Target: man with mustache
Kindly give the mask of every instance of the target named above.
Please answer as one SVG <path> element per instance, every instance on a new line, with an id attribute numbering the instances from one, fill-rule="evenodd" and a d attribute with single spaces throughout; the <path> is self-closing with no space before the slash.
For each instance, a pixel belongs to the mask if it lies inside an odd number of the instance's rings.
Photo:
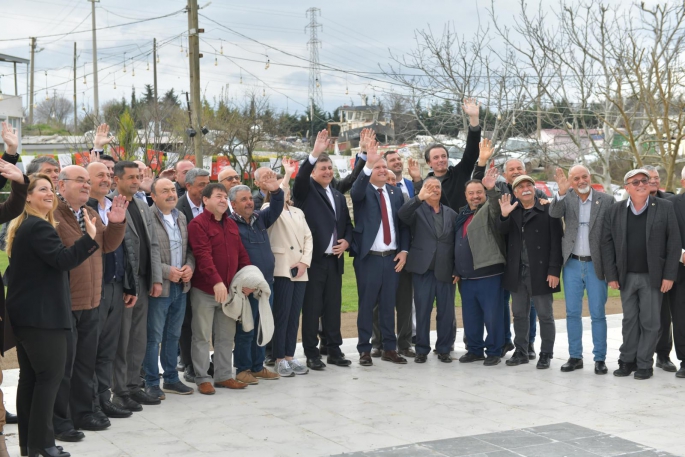
<path id="1" fill-rule="evenodd" d="M 563 234 L 561 220 L 550 217 L 547 205 L 542 205 L 535 195 L 535 180 L 527 175 L 521 175 L 513 181 L 512 189 L 515 200 L 512 204 L 510 195 L 503 195 L 500 200 L 501 216 L 496 222 L 501 233 L 507 236 L 507 259 L 503 282 L 505 289 L 510 291 L 512 298 L 512 309 L 514 318 L 515 346 L 515 354 L 505 363 L 510 366 L 528 363 L 530 309 L 532 300 L 538 313 L 542 343 L 537 369 L 549 368 L 552 356 L 555 337 L 555 325 L 553 313 L 553 293 L 559 291 L 559 280 L 562 263 L 561 239 Z"/>
<path id="2" fill-rule="evenodd" d="M 605 313 L 605 306 L 607 298 L 607 284 L 605 280 L 601 254 L 601 237 L 604 214 L 614 203 L 614 198 L 604 193 L 593 190 L 591 186 L 591 176 L 589 171 L 584 165 L 576 165 L 570 169 L 568 179 L 561 168 L 556 168 L 556 181 L 559 186 L 558 195 L 553 198 L 549 210 L 551 217 L 564 218 L 565 230 L 562 246 L 564 265 L 563 269 L 570 359 L 560 368 L 564 373 L 583 368 L 582 351 L 582 305 L 584 292 L 587 290 L 593 340 L 593 350 L 596 374 L 601 375 L 606 374 L 607 328 Z"/>
<path id="3" fill-rule="evenodd" d="M 180 382 L 176 369 L 177 351 L 186 305 L 186 295 L 190 288 L 190 282 L 195 266 L 195 261 L 188 244 L 187 219 L 176 207 L 178 200 L 175 184 L 168 179 L 159 179 L 151 184 L 151 194 L 154 204 L 150 207 L 159 244 L 163 283 L 161 294 L 157 297 L 150 297 L 148 307 L 147 338 L 147 347 L 144 361 L 146 393 L 154 398 L 165 399 L 165 392 L 183 395 L 193 394 L 193 389 Z M 160 387 L 158 354 L 164 373 L 164 382 L 161 390 Z"/>

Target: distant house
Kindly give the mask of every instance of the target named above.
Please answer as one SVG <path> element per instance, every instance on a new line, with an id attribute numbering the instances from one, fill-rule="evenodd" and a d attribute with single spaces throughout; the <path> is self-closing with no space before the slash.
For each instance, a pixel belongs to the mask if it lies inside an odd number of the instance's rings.
<path id="1" fill-rule="evenodd" d="M 22 97 L 9 95 L 0 93 L 0 121 L 6 122 L 16 129 L 19 141 L 18 150 L 22 152 L 22 126 L 23 112 Z M 4 151 L 4 142 L 0 142 L 0 151 Z"/>
<path id="2" fill-rule="evenodd" d="M 379 120 L 380 106 L 366 104 L 366 98 L 362 97 L 364 104 L 360 106 L 343 106 L 339 108 L 340 116 L 340 122 L 329 122 L 327 127 L 330 135 L 332 125 L 339 126 L 340 130 L 338 137 L 338 143 L 341 150 L 358 146 L 361 130 L 365 128 L 372 128 L 376 133 L 377 139 L 382 142 L 387 143 L 389 138 L 394 139 L 394 125 L 393 121 Z"/>

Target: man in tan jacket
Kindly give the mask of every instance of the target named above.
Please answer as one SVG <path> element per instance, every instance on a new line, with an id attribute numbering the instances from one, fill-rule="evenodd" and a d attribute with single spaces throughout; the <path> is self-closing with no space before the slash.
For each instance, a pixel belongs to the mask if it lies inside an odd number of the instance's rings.
<path id="1" fill-rule="evenodd" d="M 96 241 L 101 248 L 78 267 L 69 272 L 72 306 L 72 331 L 69 336 L 67 359 L 64 376 L 55 403 L 53 421 L 56 439 L 63 441 L 80 441 L 85 435 L 77 429 L 98 431 L 109 427 L 110 422 L 104 414 L 93 410 L 93 384 L 98 336 L 98 307 L 101 299 L 103 275 L 103 253 L 114 252 L 123 241 L 126 228 L 125 220 L 127 203 L 123 197 L 115 197 L 109 212 L 109 224 L 105 226 L 96 212 L 87 206 L 91 185 L 90 174 L 81 166 L 68 166 L 62 169 L 58 179 L 58 204 L 54 214 L 58 222 L 57 230 L 63 244 L 70 248 L 85 232 L 85 217 L 96 223 L 97 231 Z"/>

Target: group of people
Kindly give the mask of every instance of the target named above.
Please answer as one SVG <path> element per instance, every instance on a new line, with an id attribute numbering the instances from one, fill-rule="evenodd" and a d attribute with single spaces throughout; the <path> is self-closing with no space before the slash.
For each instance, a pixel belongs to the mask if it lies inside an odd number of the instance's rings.
<path id="1" fill-rule="evenodd" d="M 409 158 L 406 179 L 403 159 L 396 150 L 381 154 L 372 129 L 362 130 L 358 158 L 350 175 L 336 180 L 326 130 L 319 133 L 310 156 L 300 163 L 284 158 L 282 177 L 265 167 L 253 173 L 257 191 L 241 184 L 241 175 L 230 166 L 220 171 L 217 182 L 210 182 L 210 173 L 185 159 L 156 177 L 143 162 L 117 161 L 103 152 L 110 139 L 108 125 L 98 126 L 88 166 L 62 166 L 49 156 L 34 158 L 23 173 L 17 168 L 17 134 L 4 123 L 2 136 L 7 148 L 0 163 L 0 187 L 11 180 L 11 196 L 0 206 L 1 240 L 8 255 L 7 296 L 2 304 L 2 351 L 16 345 L 20 371 L 17 406 L 21 455 L 61 457 L 70 456 L 55 440 L 76 442 L 84 438 L 82 430 L 100 431 L 111 426 L 110 418 L 125 418 L 149 405 L 159 405 L 167 394 L 193 394 L 215 394 L 217 388 L 234 389 L 353 363 L 341 350 L 341 301 L 345 251 L 352 257 L 358 295 L 358 364 L 369 367 L 375 358 L 397 364 L 426 363 L 433 348 L 440 362 L 451 362 L 456 338 L 455 293 L 461 295 L 466 352 L 458 361 L 497 365 L 508 352 L 515 351 L 505 364 L 513 367 L 538 358 L 537 369 L 550 368 L 555 338 L 553 293 L 559 291 L 563 271 L 570 358 L 560 369 L 566 373 L 583 367 L 581 310 L 584 292 L 588 294 L 596 374 L 606 374 L 607 338 L 605 308 L 608 287 L 620 290 L 623 307 L 623 338 L 616 376 L 651 377 L 654 351 L 659 367 L 685 377 L 670 360 L 672 319 L 677 358 L 685 357 L 685 323 L 679 305 L 685 298 L 685 197 L 662 194 L 656 170 L 632 169 L 624 178 L 628 201 L 614 203 L 613 197 L 592 189 L 590 172 L 581 164 L 557 173 L 558 193 L 552 199 L 541 193 L 519 160 L 507 160 L 501 175 L 489 165 L 493 144 L 481 136 L 478 103 L 468 98 L 462 108 L 469 120 L 466 145 L 461 163 L 450 167 L 446 147 L 436 143 L 425 149 L 425 162 L 433 170 L 422 178 L 417 161 Z M 434 301 L 436 305 L 437 340 L 431 345 L 430 328 Z M 295 358 L 300 319 L 305 362 Z M 540 353 L 535 352 L 536 318 L 540 324 Z M 354 225 L 344 195 L 349 191 L 353 209 Z"/>

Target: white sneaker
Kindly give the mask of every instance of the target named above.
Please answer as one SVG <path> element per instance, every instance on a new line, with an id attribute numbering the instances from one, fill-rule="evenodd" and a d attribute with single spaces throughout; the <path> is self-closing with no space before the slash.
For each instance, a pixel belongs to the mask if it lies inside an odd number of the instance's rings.
<path id="1" fill-rule="evenodd" d="M 308 373 L 310 368 L 306 368 L 308 367 L 302 365 L 297 359 L 294 358 L 289 362 L 292 372 L 297 375 L 304 375 Z"/>
<path id="2" fill-rule="evenodd" d="M 277 366 L 275 371 L 282 377 L 290 377 L 295 376 L 295 374 L 292 368 L 287 360 L 283 359 L 282 360 L 278 362 Z"/>

